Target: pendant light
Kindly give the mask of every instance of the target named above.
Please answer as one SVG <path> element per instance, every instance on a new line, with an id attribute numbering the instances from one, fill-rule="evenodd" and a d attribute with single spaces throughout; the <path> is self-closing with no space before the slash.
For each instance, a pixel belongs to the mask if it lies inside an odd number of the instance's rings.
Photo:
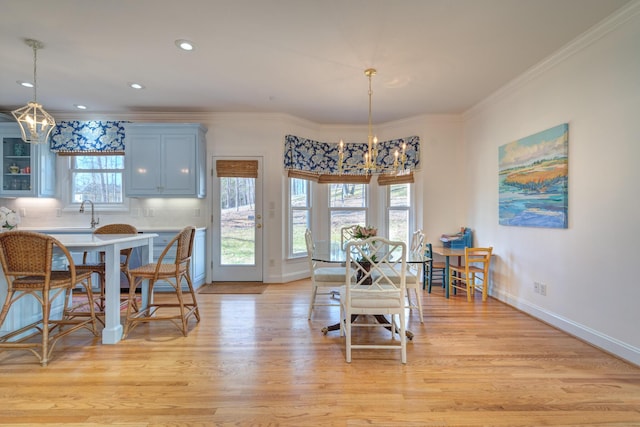
<path id="1" fill-rule="evenodd" d="M 52 116 L 43 109 L 42 105 L 37 102 L 37 50 L 45 47 L 40 41 L 32 39 L 26 39 L 25 43 L 33 49 L 34 60 L 33 75 L 34 73 L 33 88 L 34 93 L 33 100 L 25 106 L 11 112 L 21 127 L 22 140 L 28 143 L 33 143 L 38 144 L 47 142 L 48 138 L 56 123 Z"/>

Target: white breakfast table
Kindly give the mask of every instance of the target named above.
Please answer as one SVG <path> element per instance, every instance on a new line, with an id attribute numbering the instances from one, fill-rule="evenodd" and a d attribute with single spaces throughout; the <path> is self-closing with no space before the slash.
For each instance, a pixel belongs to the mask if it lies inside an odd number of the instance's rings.
<path id="1" fill-rule="evenodd" d="M 153 238 L 159 236 L 153 233 L 131 234 L 89 234 L 85 233 L 79 234 L 63 234 L 47 233 L 59 241 L 72 252 L 78 251 L 85 252 L 97 251 L 105 253 L 105 326 L 102 333 L 102 344 L 116 344 L 121 340 L 123 329 L 120 320 L 120 251 L 124 249 L 141 247 L 141 258 L 144 263 L 153 261 Z M 147 287 L 142 286 L 142 306 L 145 307 L 148 303 Z"/>

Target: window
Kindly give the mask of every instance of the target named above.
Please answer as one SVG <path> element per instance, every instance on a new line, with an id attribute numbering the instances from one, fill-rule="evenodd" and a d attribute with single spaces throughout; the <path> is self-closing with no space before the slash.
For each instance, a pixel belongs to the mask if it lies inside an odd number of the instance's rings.
<path id="1" fill-rule="evenodd" d="M 97 207 L 124 207 L 124 189 L 123 185 L 124 165 L 124 155 L 75 155 L 69 156 L 70 186 L 68 200 L 70 204 L 78 204 L 85 200 L 92 200 Z"/>
<path id="2" fill-rule="evenodd" d="M 289 204 L 290 208 L 289 215 L 289 235 L 288 244 L 290 257 L 306 256 L 306 244 L 304 238 L 306 229 L 310 228 L 311 220 L 311 202 L 310 181 L 301 179 L 289 178 Z"/>
<path id="3" fill-rule="evenodd" d="M 341 240 L 340 233 L 342 227 L 354 225 L 367 225 L 368 203 L 367 191 L 368 185 L 364 184 L 330 184 L 329 191 L 329 209 L 330 231 L 330 247 L 339 246 Z"/>
<path id="4" fill-rule="evenodd" d="M 411 184 L 395 184 L 387 186 L 387 228 L 390 240 L 396 240 L 406 242 L 408 246 L 411 233 L 410 228 L 413 221 L 411 213 L 412 209 L 411 196 Z"/>

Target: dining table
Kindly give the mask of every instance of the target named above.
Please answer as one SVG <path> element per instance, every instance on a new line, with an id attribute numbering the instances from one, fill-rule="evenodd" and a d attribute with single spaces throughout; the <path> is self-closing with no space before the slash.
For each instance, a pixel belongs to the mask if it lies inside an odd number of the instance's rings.
<path id="1" fill-rule="evenodd" d="M 323 262 L 331 264 L 345 264 L 347 259 L 347 252 L 337 245 L 332 245 L 328 248 L 318 248 L 313 250 L 312 257 L 313 261 Z M 422 277 L 423 283 L 426 283 L 426 265 L 431 259 L 420 253 L 408 253 L 407 256 L 406 263 L 422 263 Z M 322 331 L 325 335 L 330 331 L 340 330 L 340 323 L 336 323 L 323 328 Z M 392 326 L 388 319 L 382 315 L 375 315 L 376 320 L 382 324 L 389 324 L 389 328 Z M 409 340 L 413 339 L 414 335 L 411 331 L 406 330 L 406 336 Z M 355 320 L 352 316 L 352 321 Z"/>
<path id="2" fill-rule="evenodd" d="M 105 252 L 105 326 L 102 332 L 102 344 L 117 344 L 122 338 L 123 329 L 120 317 L 120 250 L 139 247 L 141 251 L 141 262 L 153 263 L 153 238 L 159 236 L 154 233 L 122 234 L 66 233 L 59 234 L 47 233 L 60 242 L 71 252 Z M 146 307 L 149 303 L 149 297 L 147 288 L 143 286 L 141 308 Z"/>
<path id="3" fill-rule="evenodd" d="M 464 248 L 449 248 L 441 246 L 436 246 L 432 248 L 432 253 L 443 256 L 445 259 L 444 285 L 445 289 L 445 298 L 449 298 L 450 294 L 449 287 L 449 279 L 450 257 L 458 257 L 457 265 L 461 265 L 461 261 L 465 254 Z"/>

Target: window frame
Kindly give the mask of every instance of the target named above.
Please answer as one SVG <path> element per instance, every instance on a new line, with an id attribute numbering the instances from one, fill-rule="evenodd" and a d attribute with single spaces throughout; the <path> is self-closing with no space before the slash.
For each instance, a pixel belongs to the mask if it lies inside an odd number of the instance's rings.
<path id="1" fill-rule="evenodd" d="M 329 183 L 328 185 L 326 201 L 327 223 L 328 221 L 328 240 L 330 246 L 333 243 L 332 238 L 332 212 L 355 212 L 364 212 L 364 224 L 359 224 L 364 226 L 369 225 L 371 204 L 371 197 L 370 184 L 365 184 L 359 183 L 350 185 L 357 185 L 362 186 L 364 193 L 364 206 L 362 207 L 349 206 L 333 207 L 331 204 L 332 187 L 335 185 L 345 185 L 338 183 Z M 339 238 L 336 243 L 340 244 Z M 357 225 L 355 224 L 344 224 L 347 225 Z"/>
<path id="2" fill-rule="evenodd" d="M 415 188 L 413 183 L 405 183 L 401 184 L 393 184 L 385 186 L 385 225 L 388 235 L 390 234 L 391 228 L 390 220 L 392 211 L 405 211 L 408 213 L 407 218 L 408 218 L 407 225 L 407 239 L 406 244 L 410 246 L 411 235 L 415 228 L 415 217 L 414 219 L 415 211 Z M 393 186 L 407 186 L 408 195 L 407 200 L 409 204 L 408 206 L 391 206 L 391 199 Z"/>
<path id="3" fill-rule="evenodd" d="M 287 183 L 287 200 L 288 210 L 287 233 L 287 259 L 294 259 L 301 258 L 307 256 L 306 246 L 302 252 L 294 252 L 294 246 L 293 242 L 294 236 L 294 232 L 293 227 L 294 223 L 293 219 L 296 212 L 307 212 L 307 228 L 311 228 L 312 221 L 313 205 L 312 201 L 313 199 L 311 182 L 305 179 L 290 177 Z M 306 206 L 294 206 L 292 202 L 292 190 L 293 180 L 299 181 L 305 183 L 306 189 Z"/>
<path id="4" fill-rule="evenodd" d="M 63 160 L 62 165 L 64 169 L 64 178 L 62 188 L 62 199 L 64 203 L 63 211 L 79 211 L 81 203 L 73 200 L 73 195 L 74 173 L 118 173 L 121 175 L 122 189 L 122 203 L 95 203 L 94 208 L 95 212 L 125 212 L 129 211 L 129 199 L 125 193 L 125 181 L 126 177 L 124 153 L 120 152 L 112 153 L 80 153 L 67 154 L 60 156 Z M 123 165 L 122 169 L 82 169 L 74 168 L 74 161 L 76 157 L 87 156 L 121 156 Z"/>

